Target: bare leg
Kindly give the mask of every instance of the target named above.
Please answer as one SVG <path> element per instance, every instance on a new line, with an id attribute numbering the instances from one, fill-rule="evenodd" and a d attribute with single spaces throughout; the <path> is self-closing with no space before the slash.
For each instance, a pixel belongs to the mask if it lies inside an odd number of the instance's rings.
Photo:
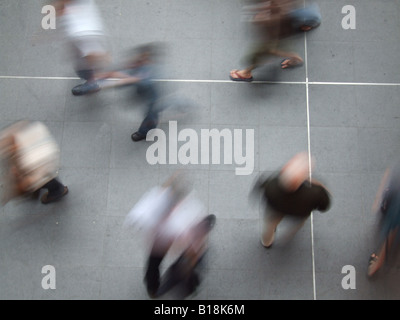
<path id="1" fill-rule="evenodd" d="M 383 244 L 378 253 L 378 254 L 373 253 L 370 257 L 369 262 L 368 271 L 367 276 L 372 277 L 383 265 L 387 255 L 387 253 L 392 244 L 397 233 L 397 230 L 391 232 Z"/>
<path id="2" fill-rule="evenodd" d="M 269 248 L 273 244 L 275 236 L 275 232 L 278 225 L 281 221 L 283 219 L 284 215 L 269 208 L 267 208 L 267 213 L 266 211 L 263 217 L 262 236 L 261 242 L 264 247 Z"/>

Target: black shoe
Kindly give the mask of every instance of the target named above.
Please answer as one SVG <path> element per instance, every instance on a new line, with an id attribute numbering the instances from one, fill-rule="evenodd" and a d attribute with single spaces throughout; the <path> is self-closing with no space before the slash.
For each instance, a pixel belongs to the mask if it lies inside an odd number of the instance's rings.
<path id="1" fill-rule="evenodd" d="M 136 142 L 142 140 L 144 140 L 146 137 L 147 136 L 139 133 L 140 132 L 136 132 L 131 135 L 131 139 Z"/>
<path id="2" fill-rule="evenodd" d="M 158 291 L 160 285 L 159 276 L 159 275 L 155 278 L 148 278 L 147 275 L 144 279 L 144 281 L 148 295 L 150 298 L 154 299 L 158 297 L 159 296 Z"/>
<path id="3" fill-rule="evenodd" d="M 68 194 L 69 191 L 68 187 L 65 186 L 62 193 L 55 195 L 49 196 L 49 193 L 47 192 L 42 196 L 41 201 L 44 204 L 46 204 L 54 202 L 59 200 L 63 197 Z"/>
<path id="4" fill-rule="evenodd" d="M 97 82 L 87 82 L 83 84 L 81 84 L 76 86 L 71 90 L 73 95 L 78 96 L 97 92 L 101 90 L 101 88 Z"/>
<path id="5" fill-rule="evenodd" d="M 212 230 L 216 222 L 216 216 L 214 214 L 210 214 L 202 220 L 202 223 L 204 223 L 204 225 L 208 232 Z"/>

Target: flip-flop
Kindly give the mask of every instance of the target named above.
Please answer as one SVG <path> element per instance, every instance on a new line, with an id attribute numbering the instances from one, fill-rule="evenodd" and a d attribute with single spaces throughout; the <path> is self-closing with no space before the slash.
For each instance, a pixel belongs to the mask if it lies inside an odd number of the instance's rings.
<path id="1" fill-rule="evenodd" d="M 289 58 L 286 58 L 281 61 L 281 68 L 284 69 L 288 69 L 302 66 L 303 64 L 303 62 L 299 62 L 294 64 L 288 64 L 287 67 L 283 68 L 283 64 L 285 61 L 289 61 L 293 59 Z"/>
<path id="2" fill-rule="evenodd" d="M 253 77 L 250 77 L 246 78 L 239 75 L 237 70 L 233 72 L 236 77 L 232 77 L 230 74 L 230 78 L 232 81 L 245 82 L 249 82 L 253 81 Z"/>
<path id="3" fill-rule="evenodd" d="M 312 30 L 320 26 L 321 23 L 317 23 L 313 25 L 307 24 L 305 24 L 299 27 L 300 31 L 307 32 Z M 307 29 L 304 29 L 305 28 Z"/>

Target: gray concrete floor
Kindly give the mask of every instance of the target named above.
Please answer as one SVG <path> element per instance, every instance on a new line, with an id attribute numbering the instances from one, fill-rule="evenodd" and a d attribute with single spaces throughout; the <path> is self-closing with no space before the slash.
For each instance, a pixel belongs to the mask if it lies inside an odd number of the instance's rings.
<path id="1" fill-rule="evenodd" d="M 191 165 L 187 168 L 201 199 L 218 220 L 210 240 L 210 250 L 200 291 L 193 299 L 307 299 L 399 299 L 399 264 L 393 257 L 374 280 L 366 279 L 368 257 L 377 245 L 378 218 L 370 210 L 383 171 L 400 154 L 400 76 L 398 60 L 400 33 L 400 0 L 345 0 L 318 0 L 324 20 L 319 28 L 296 39 L 294 49 L 308 61 L 303 67 L 290 70 L 279 70 L 279 61 L 256 71 L 255 76 L 260 82 L 248 84 L 230 82 L 228 77 L 230 69 L 242 67 L 240 62 L 252 40 L 251 33 L 240 20 L 242 3 L 238 0 L 98 0 L 116 60 L 120 59 L 125 49 L 150 41 L 161 41 L 167 43 L 162 87 L 168 92 L 179 92 L 196 103 L 196 116 L 179 123 L 179 128 L 204 129 L 255 129 L 255 170 L 250 176 L 236 176 L 234 165 Z M 43 206 L 37 201 L 9 203 L 0 209 L 0 299 L 149 299 L 142 281 L 147 251 L 140 236 L 122 228 L 124 217 L 146 190 L 162 182 L 181 165 L 149 165 L 144 157 L 150 142 L 133 143 L 129 138 L 143 118 L 143 102 L 130 99 L 130 89 L 109 90 L 87 97 L 73 97 L 69 90 L 79 82 L 66 56 L 65 45 L 55 30 L 41 30 L 43 0 L 1 0 L 0 5 L 0 127 L 23 118 L 44 121 L 60 144 L 62 155 L 61 180 L 70 187 L 70 194 L 59 203 Z M 310 151 L 316 160 L 315 174 L 325 183 L 333 194 L 332 209 L 326 213 L 315 212 L 292 241 L 285 245 L 280 241 L 286 224 L 278 228 L 276 245 L 267 251 L 260 245 L 260 204 L 248 202 L 248 193 L 258 173 L 275 171 L 294 154 L 302 150 Z M 343 7 L 349 3 L 356 8 L 356 30 L 344 30 L 341 25 Z M 342 268 L 347 265 L 355 266 L 357 288 L 345 290 L 342 286 Z M 56 290 L 44 290 L 41 285 L 45 264 L 56 268 Z M 165 119 L 160 128 L 169 128 Z"/>

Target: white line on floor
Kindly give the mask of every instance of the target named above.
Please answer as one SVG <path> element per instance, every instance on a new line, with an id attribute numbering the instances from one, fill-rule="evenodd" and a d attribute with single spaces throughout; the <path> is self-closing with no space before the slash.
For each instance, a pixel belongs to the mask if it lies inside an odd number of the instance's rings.
<path id="1" fill-rule="evenodd" d="M 240 83 L 253 84 L 280 84 L 303 85 L 320 85 L 353 86 L 400 86 L 400 83 L 378 83 L 370 82 L 372 83 L 364 82 L 334 82 L 312 81 L 254 81 L 250 83 L 248 82 L 238 82 Z M 10 79 L 8 80 L 16 79 L 39 80 L 81 80 L 77 77 L 60 77 L 28 76 L 0 76 L 0 79 Z M 238 83 L 230 80 L 205 80 L 183 79 L 154 79 L 154 81 L 161 82 L 172 82 L 195 83 Z M 107 79 L 112 81 L 117 79 Z"/>
<path id="2" fill-rule="evenodd" d="M 75 77 L 44 77 L 26 76 L 0 76 L 0 79 L 11 79 L 9 80 L 16 79 L 20 79 L 37 80 L 78 80 L 81 78 Z"/>
<path id="3" fill-rule="evenodd" d="M 307 113 L 306 111 L 307 117 L 307 141 L 308 145 L 309 165 L 309 177 L 311 182 L 312 176 L 312 159 L 311 144 L 310 119 L 309 86 L 310 84 L 308 76 L 308 54 L 307 39 L 307 35 L 308 34 L 304 33 L 304 40 L 305 46 L 304 48 L 305 52 L 304 61 L 306 77 L 306 83 L 305 81 L 306 89 L 306 103 Z M 312 267 L 313 289 L 313 299 L 317 301 L 316 290 L 316 286 L 315 263 L 315 254 L 314 239 L 313 216 L 312 211 L 310 216 L 311 236 L 311 249 Z"/>
<path id="4" fill-rule="evenodd" d="M 375 83 L 349 82 L 310 82 L 307 84 L 312 85 L 326 85 L 349 86 L 400 86 L 400 83 Z"/>

